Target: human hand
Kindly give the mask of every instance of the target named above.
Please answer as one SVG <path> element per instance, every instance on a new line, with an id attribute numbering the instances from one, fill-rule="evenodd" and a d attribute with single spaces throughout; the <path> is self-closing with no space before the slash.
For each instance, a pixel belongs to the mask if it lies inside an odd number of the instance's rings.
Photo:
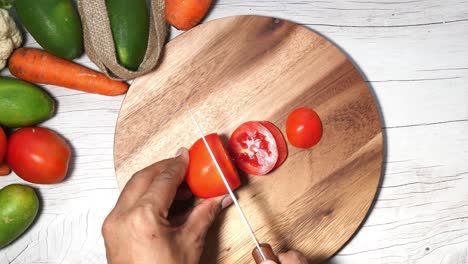
<path id="1" fill-rule="evenodd" d="M 194 264 L 199 262 L 203 249 L 206 233 L 221 210 L 232 203 L 232 199 L 228 196 L 218 197 L 204 200 L 195 207 L 172 216 L 170 210 L 175 200 L 185 200 L 192 197 L 188 189 L 179 188 L 184 178 L 189 160 L 188 150 L 181 148 L 175 158 L 164 160 L 154 164 L 136 173 L 128 182 L 122 192 L 113 210 L 107 217 L 103 224 L 102 231 L 105 243 L 108 262 L 112 264 L 124 263 L 128 264 L 163 263 L 167 264 L 178 263 Z"/>
<path id="2" fill-rule="evenodd" d="M 279 254 L 278 256 L 280 263 L 281 264 L 308 264 L 308 262 L 304 255 L 298 251 L 290 250 L 290 251 L 283 253 Z M 268 261 L 264 261 L 260 264 L 277 264 L 276 262 L 269 260 Z"/>

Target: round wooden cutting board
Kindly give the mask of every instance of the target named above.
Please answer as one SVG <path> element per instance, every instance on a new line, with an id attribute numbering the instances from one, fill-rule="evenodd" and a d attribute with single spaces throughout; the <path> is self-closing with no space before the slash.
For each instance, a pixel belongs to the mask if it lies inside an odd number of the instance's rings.
<path id="1" fill-rule="evenodd" d="M 305 150 L 289 146 L 289 156 L 281 167 L 267 176 L 243 176 L 244 186 L 236 192 L 240 202 L 260 242 L 270 243 L 276 252 L 295 249 L 305 253 L 311 263 L 323 261 L 337 252 L 357 230 L 370 208 L 380 179 L 383 155 L 383 144 L 381 124 L 375 102 L 365 82 L 350 60 L 334 45 L 319 35 L 297 24 L 272 18 L 253 16 L 239 16 L 218 19 L 199 26 L 177 37 L 168 44 L 158 70 L 134 80 L 121 109 L 116 130 L 114 154 L 117 180 L 121 189 L 135 172 L 159 160 L 172 157 L 180 146 L 190 147 L 199 137 L 186 107 L 189 105 L 206 133 L 216 132 L 227 138 L 239 124 L 251 120 L 270 120 L 285 133 L 285 121 L 289 112 L 298 107 L 309 107 L 316 110 L 322 119 L 324 129 L 323 138 L 315 147 Z M 232 206 L 224 212 L 210 231 L 201 263 L 252 263 L 251 251 L 255 247 L 235 210 Z"/>

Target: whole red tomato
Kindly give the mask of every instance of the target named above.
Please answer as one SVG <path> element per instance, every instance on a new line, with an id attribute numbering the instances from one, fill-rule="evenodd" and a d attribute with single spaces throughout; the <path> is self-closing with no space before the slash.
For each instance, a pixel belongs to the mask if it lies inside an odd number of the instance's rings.
<path id="1" fill-rule="evenodd" d="M 0 165 L 2 162 L 6 151 L 7 145 L 7 143 L 6 136 L 2 128 L 0 126 Z"/>
<path id="2" fill-rule="evenodd" d="M 66 175 L 71 154 L 70 148 L 64 139 L 55 133 L 45 128 L 33 127 L 22 128 L 14 132 L 9 138 L 8 143 L 6 158 L 7 163 L 14 172 L 20 177 L 28 182 L 44 184 L 56 183 L 62 181 Z"/>
<path id="3" fill-rule="evenodd" d="M 202 198 L 207 198 L 219 196 L 227 193 L 228 192 L 220 175 L 202 139 L 198 139 L 189 150 L 190 160 L 188 170 L 187 169 L 186 181 L 192 192 L 196 196 Z M 217 134 L 210 134 L 205 137 L 231 188 L 233 190 L 240 186 L 240 179 L 223 145 L 221 140 Z"/>
<path id="4" fill-rule="evenodd" d="M 317 144 L 320 140 L 322 136 L 322 124 L 320 119 L 317 113 L 311 109 L 305 108 L 299 108 L 291 112 L 288 117 L 286 123 L 286 132 L 289 142 L 294 146 L 300 148 L 309 148 Z"/>

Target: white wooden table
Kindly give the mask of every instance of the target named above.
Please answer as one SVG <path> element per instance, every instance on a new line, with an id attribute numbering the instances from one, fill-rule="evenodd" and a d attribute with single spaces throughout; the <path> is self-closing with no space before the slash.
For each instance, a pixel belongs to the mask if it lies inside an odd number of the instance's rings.
<path id="1" fill-rule="evenodd" d="M 334 263 L 438 263 L 457 264 L 468 263 L 468 2 L 463 0 L 425 0 L 418 1 L 396 0 L 351 1 L 273 0 L 218 0 L 207 20 L 233 15 L 248 14 L 268 15 L 295 21 L 321 33 L 344 50 L 362 70 L 379 104 L 382 116 L 386 150 L 383 179 L 375 204 L 370 215 L 357 235 L 329 262 Z M 114 176 L 113 157 L 113 140 L 115 124 L 123 97 L 105 97 L 49 86 L 47 90 L 54 96 L 58 103 L 57 115 L 42 125 L 58 131 L 71 141 L 74 150 L 71 173 L 65 182 L 55 185 L 35 185 L 41 192 L 42 204 L 39 219 L 29 231 L 12 245 L 0 251 L 0 263 L 106 263 L 105 251 L 100 230 L 104 218 L 114 205 L 119 193 Z M 0 187 L 13 183 L 24 183 L 21 179 L 12 175 L 0 178 Z M 86 56 L 77 61 L 90 67 L 94 66 Z M 34 40 L 28 37 L 26 46 L 37 46 Z M 0 75 L 9 75 L 5 69 Z M 173 31 L 172 37 L 181 32 Z"/>

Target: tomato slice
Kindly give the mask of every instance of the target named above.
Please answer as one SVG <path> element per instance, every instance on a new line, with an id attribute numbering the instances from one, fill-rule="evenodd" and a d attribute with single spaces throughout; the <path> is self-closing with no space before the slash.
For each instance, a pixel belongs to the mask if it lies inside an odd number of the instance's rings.
<path id="1" fill-rule="evenodd" d="M 206 147 L 202 138 L 199 138 L 189 150 L 190 161 L 186 176 L 186 181 L 192 192 L 196 196 L 202 198 L 207 198 L 219 196 L 227 193 L 228 191 Z M 214 133 L 204 136 L 208 143 L 230 186 L 234 190 L 240 186 L 240 180 L 236 170 L 231 161 L 221 140 L 217 134 Z"/>
<path id="2" fill-rule="evenodd" d="M 316 112 L 310 109 L 306 108 L 298 108 L 291 112 L 288 117 L 286 123 L 286 132 L 289 142 L 294 146 L 300 148 L 309 148 L 317 144 L 320 140 L 322 136 L 323 131 L 322 124 L 320 118 Z"/>
<path id="3" fill-rule="evenodd" d="M 272 134 L 275 140 L 277 146 L 278 152 L 278 159 L 274 167 L 274 169 L 278 167 L 286 160 L 288 153 L 287 145 L 284 137 L 280 130 L 271 122 L 267 121 L 261 121 L 260 123 L 268 129 Z"/>
<path id="4" fill-rule="evenodd" d="M 233 133 L 230 138 L 229 141 L 230 152 L 236 163 L 239 169 L 249 174 L 256 175 L 264 175 L 271 171 L 275 166 L 278 160 L 278 148 L 273 134 L 264 126 L 260 122 L 250 121 L 240 125 Z"/>

